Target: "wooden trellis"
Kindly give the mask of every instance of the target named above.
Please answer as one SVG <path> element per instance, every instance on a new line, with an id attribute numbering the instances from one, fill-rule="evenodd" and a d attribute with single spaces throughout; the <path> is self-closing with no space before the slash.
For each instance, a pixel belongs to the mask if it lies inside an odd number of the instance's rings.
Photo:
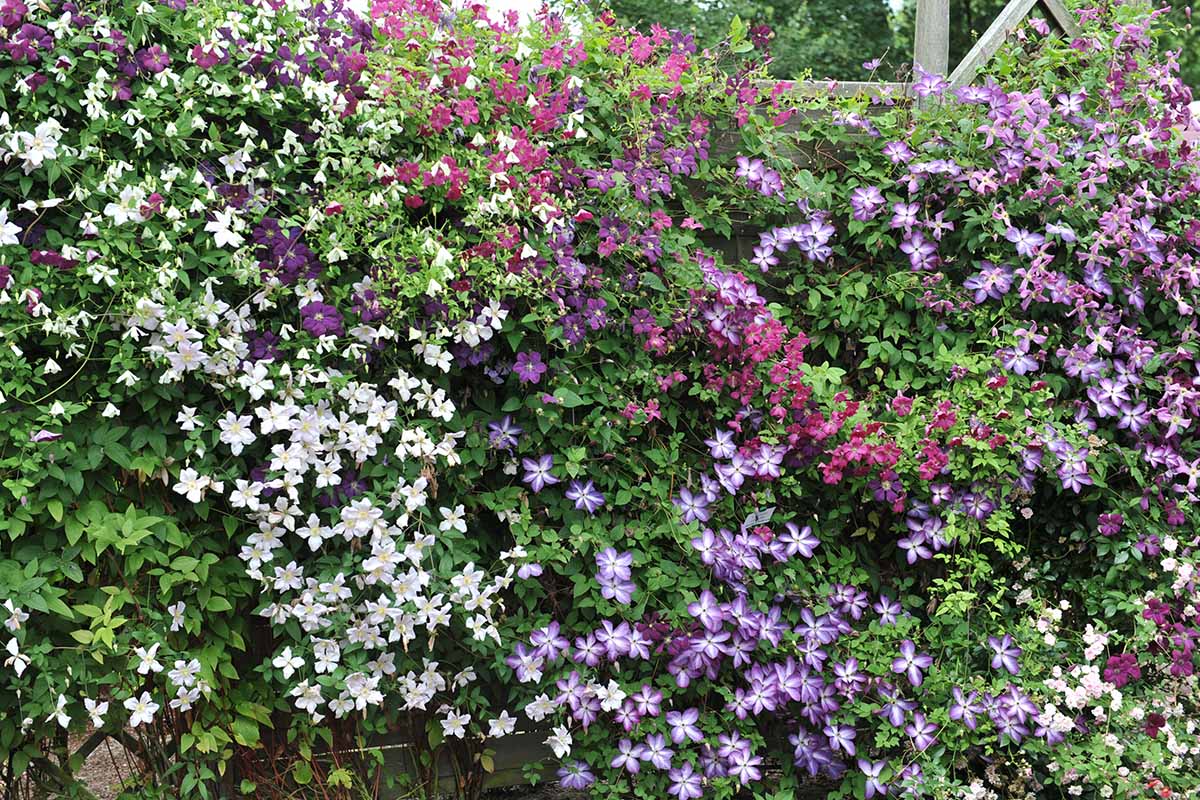
<path id="1" fill-rule="evenodd" d="M 930 72 L 948 76 L 952 89 L 967 85 L 986 64 L 1022 21 L 1036 8 L 1040 7 L 1050 23 L 1066 36 L 1073 39 L 1081 34 L 1077 22 L 1062 0 L 1010 0 L 958 65 L 951 72 L 949 60 L 950 20 L 950 0 L 917 0 L 913 65 Z M 898 97 L 911 96 L 911 83 L 858 81 L 814 81 L 799 83 L 795 89 L 803 93 L 832 92 L 842 95 L 856 95 L 860 93 Z"/>

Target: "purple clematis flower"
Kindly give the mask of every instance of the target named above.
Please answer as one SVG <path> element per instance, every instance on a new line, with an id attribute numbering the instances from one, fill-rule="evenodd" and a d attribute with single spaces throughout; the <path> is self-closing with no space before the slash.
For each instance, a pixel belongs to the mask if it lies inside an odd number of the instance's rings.
<path id="1" fill-rule="evenodd" d="M 708 446 L 710 454 L 714 459 L 726 459 L 731 458 L 738 451 L 731 431 L 717 429 L 712 438 L 704 440 L 704 444 Z"/>
<path id="2" fill-rule="evenodd" d="M 668 794 L 673 796 L 680 800 L 697 800 L 703 796 L 701 785 L 701 775 L 697 773 L 690 762 L 684 762 L 680 767 L 670 770 L 667 774 L 672 783 L 668 788 Z"/>
<path id="3" fill-rule="evenodd" d="M 913 714 L 912 722 L 905 728 L 905 732 L 912 738 L 914 745 L 918 750 L 923 751 L 937 742 L 935 734 L 938 728 L 933 723 L 928 721 L 922 712 L 916 710 Z"/>
<path id="4" fill-rule="evenodd" d="M 855 188 L 851 193 L 850 202 L 853 212 L 853 218 L 860 221 L 868 221 L 876 217 L 886 202 L 884 196 L 875 185 Z"/>
<path id="5" fill-rule="evenodd" d="M 614 577 L 625 581 L 633 576 L 631 569 L 633 557 L 633 552 L 618 553 L 614 548 L 608 547 L 596 555 L 596 563 L 600 574 Z"/>
<path id="6" fill-rule="evenodd" d="M 651 734 L 647 738 L 643 747 L 642 760 L 648 762 L 660 770 L 671 770 L 671 761 L 674 751 L 667 745 L 665 736 L 661 734 Z"/>
<path id="7" fill-rule="evenodd" d="M 888 626 L 895 624 L 903 610 L 901 604 L 892 600 L 886 595 L 880 595 L 879 600 L 874 604 L 873 609 L 880 615 L 879 620 L 881 625 Z"/>
<path id="8" fill-rule="evenodd" d="M 686 524 L 694 521 L 705 522 L 710 518 L 710 512 L 706 509 L 710 502 L 704 493 L 694 494 L 686 487 L 681 487 L 679 496 L 673 499 L 674 504 L 681 510 L 681 523 Z"/>
<path id="9" fill-rule="evenodd" d="M 632 774 L 637 774 L 640 770 L 640 763 L 645 751 L 644 745 L 640 744 L 634 745 L 629 738 L 623 738 L 618 743 L 618 755 L 612 759 L 610 766 L 615 769 L 624 769 Z"/>
<path id="10" fill-rule="evenodd" d="M 851 756 L 856 755 L 856 731 L 852 726 L 828 724 L 824 727 L 823 732 L 828 739 L 831 748 L 842 751 Z"/>
<path id="11" fill-rule="evenodd" d="M 522 481 L 528 484 L 534 493 L 538 493 L 546 486 L 556 484 L 561 481 L 551 473 L 554 463 L 553 455 L 547 454 L 534 459 L 530 458 L 522 458 L 522 465 L 526 471 Z"/>
<path id="12" fill-rule="evenodd" d="M 678 746 L 686 741 L 698 742 L 703 741 L 704 737 L 696 724 L 699 719 L 699 709 L 690 708 L 682 711 L 669 711 L 664 718 L 670 728 L 671 741 Z"/>
<path id="13" fill-rule="evenodd" d="M 888 786 L 881 781 L 880 777 L 883 771 L 888 765 L 887 761 L 872 762 L 861 758 L 856 761 L 859 769 L 867 778 L 863 797 L 869 800 L 878 794 L 882 796 L 888 794 Z"/>
<path id="14" fill-rule="evenodd" d="M 984 712 L 984 707 L 978 701 L 978 692 L 972 691 L 965 697 L 961 688 L 956 686 L 952 690 L 954 700 L 949 709 L 949 716 L 951 720 L 960 721 L 974 732 L 977 725 L 976 716 Z"/>
<path id="15" fill-rule="evenodd" d="M 310 334 L 318 337 L 328 335 L 340 336 L 344 335 L 342 315 L 336 307 L 322 302 L 310 302 L 300 309 L 302 327 Z"/>
<path id="16" fill-rule="evenodd" d="M 574 761 L 558 769 L 557 774 L 562 786 L 570 790 L 580 791 L 589 788 L 596 780 L 588 765 L 581 761 Z"/>
<path id="17" fill-rule="evenodd" d="M 689 604 L 687 608 L 689 614 L 701 622 L 706 630 L 715 632 L 721 630 L 725 617 L 721 604 L 709 590 L 704 589 L 697 601 Z"/>
<path id="18" fill-rule="evenodd" d="M 1019 255 L 1030 258 L 1034 257 L 1037 249 L 1047 241 L 1043 235 L 1014 227 L 1009 227 L 1006 232 L 1005 237 L 1008 241 L 1014 244 Z"/>
<path id="19" fill-rule="evenodd" d="M 820 544 L 819 539 L 814 535 L 810 526 L 799 527 L 794 523 L 788 522 L 784 525 L 785 531 L 776 538 L 785 546 L 785 554 L 790 557 L 798 554 L 805 558 L 812 558 L 815 550 Z"/>
<path id="20" fill-rule="evenodd" d="M 516 447 L 520 435 L 524 432 L 522 428 L 514 423 L 511 415 L 506 415 L 501 420 L 488 423 L 490 445 L 499 450 L 511 450 Z"/>
<path id="21" fill-rule="evenodd" d="M 537 384 L 547 369 L 539 352 L 518 352 L 513 369 L 522 384 Z"/>
<path id="22" fill-rule="evenodd" d="M 1017 675 L 1019 671 L 1018 657 L 1022 654 L 1022 650 L 1015 645 L 1011 635 L 1007 634 L 1000 638 L 994 636 L 988 637 L 988 645 L 993 649 L 994 654 L 991 660 L 991 668 L 996 669 L 1004 669 L 1012 675 Z"/>
<path id="23" fill-rule="evenodd" d="M 572 480 L 565 495 L 568 499 L 574 501 L 576 509 L 586 511 L 589 515 L 593 514 L 604 505 L 605 501 L 603 494 L 598 491 L 591 480 L 584 481 Z"/>
<path id="24" fill-rule="evenodd" d="M 928 654 L 916 652 L 915 643 L 907 638 L 900 643 L 900 657 L 894 659 L 891 668 L 894 673 L 906 675 L 912 686 L 919 687 L 923 681 L 923 671 L 933 665 L 933 660 Z"/>

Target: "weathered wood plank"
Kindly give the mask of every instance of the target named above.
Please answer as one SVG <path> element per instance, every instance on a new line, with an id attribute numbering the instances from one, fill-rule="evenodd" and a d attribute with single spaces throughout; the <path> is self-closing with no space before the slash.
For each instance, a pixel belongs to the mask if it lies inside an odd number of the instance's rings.
<path id="1" fill-rule="evenodd" d="M 981 37 L 954 70 L 949 79 L 952 87 L 957 88 L 967 85 L 1000 48 L 1007 38 L 1026 17 L 1039 0 L 1010 0 Z"/>
<path id="2" fill-rule="evenodd" d="M 1073 39 L 1080 35 L 1081 31 L 1075 17 L 1061 0 L 1041 0 L 1041 4 L 1045 12 L 1051 21 L 1057 24 L 1060 29 L 1068 38 Z"/>
<path id="3" fill-rule="evenodd" d="M 949 0 L 918 0 L 916 14 L 913 65 L 929 72 L 945 75 L 949 72 Z"/>
<path id="4" fill-rule="evenodd" d="M 806 97 L 829 95 L 848 97 L 863 95 L 870 97 L 888 97 L 899 99 L 909 96 L 910 84 L 893 82 L 815 80 L 791 81 L 791 86 L 785 94 Z M 778 81 L 768 80 L 759 82 L 760 86 L 773 87 Z"/>

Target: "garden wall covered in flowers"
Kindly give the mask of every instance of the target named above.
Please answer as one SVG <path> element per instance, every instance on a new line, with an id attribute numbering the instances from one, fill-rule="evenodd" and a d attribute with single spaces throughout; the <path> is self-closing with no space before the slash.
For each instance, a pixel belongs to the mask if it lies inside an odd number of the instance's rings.
<path id="1" fill-rule="evenodd" d="M 86 753 L 118 740 L 139 764 L 123 797 L 365 797 L 393 783 L 428 792 L 449 764 L 458 793 L 477 794 L 494 768 L 497 741 L 517 731 L 542 730 L 561 786 L 606 798 L 788 798 L 817 781 L 834 797 L 1169 797 L 1200 793 L 1196 668 L 1200 374 L 1200 157 L 1185 138 L 1192 95 L 1155 44 L 1157 11 L 1135 0 L 1075 8 L 1084 33 L 1068 42 L 1032 20 L 972 87 L 951 91 L 940 75 L 911 76 L 920 103 L 798 94 L 760 79 L 769 36 L 736 23 L 719 52 L 701 52 L 681 33 L 625 30 L 597 10 L 537 16 L 529 26 L 429 0 L 376 0 L 367 19 L 334 2 L 210 0 L 0 1 L 0 783 L 7 792 L 84 791 L 73 777 Z M 397 775 L 368 744 L 408 742 L 412 768 Z M 737 228 L 757 237 L 745 260 L 717 245 Z M 789 160 L 797 148 L 822 152 L 819 166 Z"/>

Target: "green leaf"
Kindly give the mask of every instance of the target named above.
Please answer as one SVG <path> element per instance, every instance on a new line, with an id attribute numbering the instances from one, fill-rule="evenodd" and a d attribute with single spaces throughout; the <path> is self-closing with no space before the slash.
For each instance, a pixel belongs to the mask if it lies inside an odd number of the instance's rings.
<path id="1" fill-rule="evenodd" d="M 566 408 L 575 408 L 586 404 L 586 401 L 573 391 L 565 388 L 560 388 L 555 391 L 555 396 L 559 401 L 560 405 Z"/>

